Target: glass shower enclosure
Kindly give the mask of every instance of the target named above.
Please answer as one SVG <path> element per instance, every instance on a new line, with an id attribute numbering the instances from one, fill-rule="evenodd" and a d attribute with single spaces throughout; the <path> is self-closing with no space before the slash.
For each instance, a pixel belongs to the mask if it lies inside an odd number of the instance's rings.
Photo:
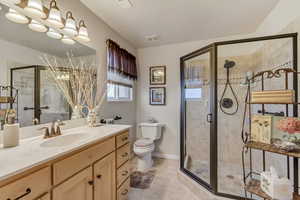
<path id="1" fill-rule="evenodd" d="M 298 72 L 297 61 L 297 33 L 278 35 L 229 41 L 217 42 L 181 57 L 181 102 L 180 167 L 182 172 L 214 194 L 234 199 L 264 199 L 249 193 L 245 190 L 243 182 L 245 174 L 242 169 L 243 142 L 241 136 L 243 117 L 246 105 L 245 100 L 247 89 L 247 81 L 256 73 L 267 70 L 272 70 L 280 68 L 292 68 Z M 250 169 L 259 173 L 269 169 L 271 165 L 276 168 L 279 174 L 294 180 L 294 177 L 298 177 L 298 159 L 275 155 L 270 153 L 250 150 L 246 155 L 245 169 Z M 265 106 L 252 106 L 252 113 L 262 113 L 279 114 L 283 111 L 289 110 L 287 116 L 298 116 L 298 105 L 282 106 L 267 105 Z M 284 84 L 283 79 L 271 80 L 265 78 L 265 89 L 278 89 Z M 253 91 L 260 89 L 259 79 L 250 84 Z M 290 89 L 294 89 L 298 97 L 298 87 L 294 79 L 289 85 Z M 295 187 L 295 192 L 298 193 L 298 187 Z M 249 125 L 248 119 L 245 126 Z"/>
<path id="2" fill-rule="evenodd" d="M 52 122 L 58 120 L 66 120 L 70 119 L 70 108 L 60 91 L 57 87 L 53 79 L 49 77 L 49 73 L 45 67 L 41 66 L 27 66 L 23 67 L 11 68 L 11 85 L 19 90 L 19 104 L 17 108 L 18 110 L 18 121 L 22 127 L 32 125 L 34 119 L 38 119 L 41 124 Z"/>

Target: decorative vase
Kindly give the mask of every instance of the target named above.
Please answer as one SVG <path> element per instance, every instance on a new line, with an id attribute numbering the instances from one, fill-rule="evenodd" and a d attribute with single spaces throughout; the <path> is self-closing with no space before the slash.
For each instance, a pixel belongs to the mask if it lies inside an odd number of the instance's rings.
<path id="1" fill-rule="evenodd" d="M 88 124 L 90 127 L 94 127 L 96 125 L 97 121 L 97 114 L 95 109 L 89 109 L 88 115 L 87 116 L 87 120 Z"/>
<path id="2" fill-rule="evenodd" d="M 76 105 L 72 110 L 73 110 L 72 114 L 71 119 L 81 119 L 82 117 L 81 106 Z"/>

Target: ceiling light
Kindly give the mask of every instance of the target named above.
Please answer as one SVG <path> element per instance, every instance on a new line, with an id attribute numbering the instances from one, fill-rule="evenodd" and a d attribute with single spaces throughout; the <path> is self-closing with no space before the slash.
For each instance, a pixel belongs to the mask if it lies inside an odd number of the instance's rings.
<path id="1" fill-rule="evenodd" d="M 68 34 L 72 36 L 76 36 L 78 33 L 76 25 L 76 22 L 72 15 L 72 12 L 68 11 L 66 15 L 66 21 L 65 26 L 63 30 Z"/>
<path id="2" fill-rule="evenodd" d="M 62 34 L 58 33 L 57 31 L 52 28 L 49 28 L 48 32 L 46 33 L 48 37 L 55 39 L 62 39 Z"/>
<path id="3" fill-rule="evenodd" d="M 64 35 L 62 39 L 61 40 L 64 44 L 73 45 L 76 43 L 75 41 L 68 36 Z"/>
<path id="4" fill-rule="evenodd" d="M 28 0 L 27 5 L 27 6 L 23 9 L 27 12 L 37 17 L 42 18 L 46 18 L 46 15 L 43 9 L 43 5 L 41 0 Z"/>
<path id="5" fill-rule="evenodd" d="M 88 33 L 87 27 L 86 26 L 83 20 L 82 19 L 79 23 L 79 30 L 78 34 L 76 38 L 80 41 L 85 42 L 89 42 L 90 40 Z"/>
<path id="6" fill-rule="evenodd" d="M 48 28 L 44 25 L 37 21 L 32 19 L 29 25 L 27 26 L 32 30 L 38 32 L 43 32 L 41 33 L 47 32 Z"/>
<path id="7" fill-rule="evenodd" d="M 22 24 L 26 24 L 29 23 L 29 19 L 25 16 L 19 13 L 15 10 L 10 8 L 9 10 L 10 11 L 5 14 L 6 18 L 13 22 Z"/>
<path id="8" fill-rule="evenodd" d="M 57 4 L 55 0 L 52 0 L 50 3 L 50 9 L 48 17 L 46 21 L 50 23 L 52 25 L 57 28 L 63 28 L 64 26 L 61 15 L 61 13 L 58 7 L 57 8 Z"/>
<path id="9" fill-rule="evenodd" d="M 117 0 L 118 5 L 122 8 L 123 8 L 127 9 L 132 7 L 132 3 L 128 0 Z"/>

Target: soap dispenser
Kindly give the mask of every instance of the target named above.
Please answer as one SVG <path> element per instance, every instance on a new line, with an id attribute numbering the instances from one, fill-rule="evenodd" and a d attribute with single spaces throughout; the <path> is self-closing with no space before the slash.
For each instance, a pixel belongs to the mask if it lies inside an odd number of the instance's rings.
<path id="1" fill-rule="evenodd" d="M 19 123 L 15 123 L 15 117 L 16 115 L 14 110 L 8 110 L 6 116 L 5 125 L 4 123 L 3 130 L 3 147 L 5 148 L 14 147 L 19 145 L 19 133 L 20 129 L 19 127 Z"/>

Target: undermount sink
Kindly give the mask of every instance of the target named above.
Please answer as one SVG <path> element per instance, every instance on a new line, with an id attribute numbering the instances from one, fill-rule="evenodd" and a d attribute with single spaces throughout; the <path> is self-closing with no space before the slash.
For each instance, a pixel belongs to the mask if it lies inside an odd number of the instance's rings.
<path id="1" fill-rule="evenodd" d="M 39 146 L 43 147 L 59 147 L 71 145 L 79 141 L 88 137 L 88 134 L 84 133 L 76 133 L 78 134 L 63 135 L 52 138 L 45 141 Z"/>

